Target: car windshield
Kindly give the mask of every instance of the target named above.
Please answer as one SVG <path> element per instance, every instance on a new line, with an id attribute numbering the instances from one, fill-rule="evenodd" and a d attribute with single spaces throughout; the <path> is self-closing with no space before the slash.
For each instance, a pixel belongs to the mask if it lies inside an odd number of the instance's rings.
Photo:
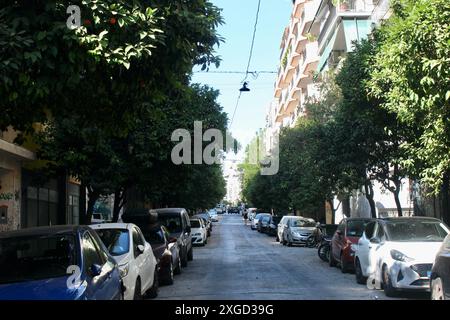
<path id="1" fill-rule="evenodd" d="M 440 222 L 436 221 L 413 220 L 411 221 L 390 221 L 386 223 L 386 229 L 389 241 L 410 242 L 422 241 L 433 242 L 442 242 L 447 235 L 447 231 L 443 228 Z"/>
<path id="2" fill-rule="evenodd" d="M 291 227 L 315 227 L 316 225 L 316 224 L 313 220 L 303 219 L 292 219 L 291 222 Z"/>
<path id="3" fill-rule="evenodd" d="M 200 228 L 200 221 L 198 220 L 192 220 L 190 221 L 191 223 L 191 227 L 194 228 Z"/>
<path id="4" fill-rule="evenodd" d="M 126 229 L 96 229 L 96 231 L 110 253 L 111 255 L 115 256 L 119 256 L 125 254 L 129 252 L 129 231 Z"/>
<path id="5" fill-rule="evenodd" d="M 349 220 L 347 223 L 347 236 L 352 237 L 361 237 L 365 229 L 365 227 L 370 220 Z"/>
<path id="6" fill-rule="evenodd" d="M 67 276 L 67 267 L 78 264 L 77 253 L 75 242 L 75 237 L 72 235 L 37 235 L 26 237 L 17 237 L 0 239 L 0 284 L 20 282 L 55 278 Z"/>
<path id="7" fill-rule="evenodd" d="M 167 228 L 170 233 L 180 233 L 182 230 L 182 224 L 181 217 L 176 215 L 169 215 L 165 216 L 163 215 L 159 215 L 158 219 L 162 225 L 163 225 Z"/>

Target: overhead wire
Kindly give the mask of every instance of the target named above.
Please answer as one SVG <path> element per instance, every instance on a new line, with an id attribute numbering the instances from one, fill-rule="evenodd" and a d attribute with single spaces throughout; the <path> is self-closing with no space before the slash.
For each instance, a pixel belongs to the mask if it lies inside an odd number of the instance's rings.
<path id="1" fill-rule="evenodd" d="M 258 5 L 256 13 L 256 17 L 254 27 L 252 39 L 249 56 L 246 69 L 245 76 L 245 77 L 242 82 L 244 82 L 248 79 L 249 71 L 253 54 L 254 47 L 259 16 L 261 5 L 261 0 L 258 0 Z M 236 101 L 236 103 L 233 114 L 230 124 L 230 128 L 231 128 L 233 123 L 236 112 L 239 105 L 240 99 L 242 94 L 241 90 Z"/>

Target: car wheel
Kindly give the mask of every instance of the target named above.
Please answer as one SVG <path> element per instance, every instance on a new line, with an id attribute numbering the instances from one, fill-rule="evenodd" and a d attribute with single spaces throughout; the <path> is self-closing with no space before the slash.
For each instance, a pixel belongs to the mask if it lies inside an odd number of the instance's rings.
<path id="1" fill-rule="evenodd" d="M 133 298 L 135 300 L 142 300 L 142 292 L 140 278 L 138 277 L 136 281 L 134 293 Z"/>
<path id="2" fill-rule="evenodd" d="M 355 274 L 356 282 L 359 284 L 366 284 L 367 280 L 367 278 L 363 276 L 362 270 L 359 259 L 357 258 L 355 262 Z"/>
<path id="3" fill-rule="evenodd" d="M 432 280 L 431 283 L 431 299 L 434 300 L 445 300 L 445 294 L 441 278 L 438 277 L 438 278 Z"/>
<path id="4" fill-rule="evenodd" d="M 335 267 L 337 264 L 333 256 L 332 248 L 330 246 L 330 250 L 329 265 L 331 267 Z"/>
<path id="5" fill-rule="evenodd" d="M 288 236 L 287 245 L 288 247 L 292 247 L 292 243 L 289 238 Z"/>
<path id="6" fill-rule="evenodd" d="M 177 274 L 181 274 L 182 268 L 181 261 L 181 257 L 178 257 L 177 261 L 177 265 L 175 269 L 174 270 L 174 274 L 179 275 Z"/>
<path id="7" fill-rule="evenodd" d="M 154 275 L 154 279 L 152 287 L 148 290 L 147 294 L 149 298 L 155 298 L 158 296 L 159 284 L 158 270 L 156 269 L 155 268 Z"/>
<path id="8" fill-rule="evenodd" d="M 388 269 L 385 264 L 385 266 L 383 266 L 383 288 L 385 293 L 387 297 L 395 297 L 397 293 L 396 289 L 393 287 L 390 275 L 389 274 Z"/>
<path id="9" fill-rule="evenodd" d="M 174 270 L 173 265 L 171 262 L 169 268 L 168 276 L 166 280 L 164 282 L 165 285 L 172 285 L 174 282 Z"/>
<path id="10" fill-rule="evenodd" d="M 187 256 L 187 260 L 190 261 L 194 260 L 193 259 L 193 249 L 191 248 L 188 252 Z"/>
<path id="11" fill-rule="evenodd" d="M 344 255 L 345 254 L 341 253 L 340 258 L 340 268 L 342 273 L 347 273 L 349 270 L 348 266 L 344 259 Z"/>

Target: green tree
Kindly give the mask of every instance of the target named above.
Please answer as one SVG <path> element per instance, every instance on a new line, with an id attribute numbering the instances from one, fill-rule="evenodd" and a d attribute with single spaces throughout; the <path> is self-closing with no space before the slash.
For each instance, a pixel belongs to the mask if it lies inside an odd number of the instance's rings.
<path id="1" fill-rule="evenodd" d="M 382 106 L 387 110 L 394 113 L 403 127 L 408 128 L 410 133 L 400 147 L 405 156 L 401 163 L 412 175 L 416 175 L 437 194 L 444 181 L 448 179 L 448 173 L 450 165 L 450 27 L 450 2 L 445 0 L 399 0 L 392 2 L 393 14 L 389 21 L 381 28 L 380 33 L 382 40 L 381 46 L 375 57 L 370 82 L 371 94 L 382 101 Z"/>

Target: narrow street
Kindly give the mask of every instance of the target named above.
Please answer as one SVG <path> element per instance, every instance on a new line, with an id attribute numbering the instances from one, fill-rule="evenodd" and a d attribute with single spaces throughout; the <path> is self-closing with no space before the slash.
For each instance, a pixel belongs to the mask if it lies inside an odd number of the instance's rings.
<path id="1" fill-rule="evenodd" d="M 183 271 L 182 275 L 175 278 L 175 285 L 160 287 L 158 299 L 202 300 L 207 299 L 225 299 L 234 300 L 247 299 L 260 300 L 269 299 L 273 300 L 332 299 L 369 300 L 378 299 L 387 299 L 382 290 L 373 291 L 355 283 L 354 274 L 342 274 L 338 268 L 331 268 L 317 256 L 317 250 L 303 247 L 291 247 L 283 246 L 275 241 L 275 238 L 250 230 L 250 224 L 244 226 L 241 215 L 225 215 L 220 216 L 220 222 L 215 223 L 212 234 L 205 247 L 196 247 L 194 251 L 194 259 Z M 427 297 L 422 295 L 401 295 L 402 299 L 408 297 L 418 299 Z"/>

